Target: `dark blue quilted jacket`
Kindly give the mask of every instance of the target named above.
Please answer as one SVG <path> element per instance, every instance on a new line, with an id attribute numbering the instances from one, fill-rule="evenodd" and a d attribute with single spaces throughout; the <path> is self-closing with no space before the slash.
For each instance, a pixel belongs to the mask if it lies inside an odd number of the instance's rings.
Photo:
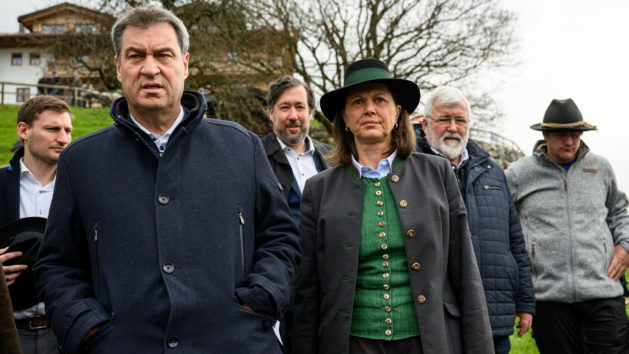
<path id="1" fill-rule="evenodd" d="M 488 153 L 470 140 L 466 146 L 470 160 L 466 167 L 466 183 L 464 200 L 468 211 L 468 221 L 475 253 L 483 283 L 493 335 L 504 336 L 512 334 L 516 312 L 535 313 L 535 296 L 530 274 L 530 268 L 519 219 L 510 194 L 504 173 L 500 167 L 490 158 Z M 417 151 L 430 154 L 434 154 L 423 136 L 417 135 Z"/>

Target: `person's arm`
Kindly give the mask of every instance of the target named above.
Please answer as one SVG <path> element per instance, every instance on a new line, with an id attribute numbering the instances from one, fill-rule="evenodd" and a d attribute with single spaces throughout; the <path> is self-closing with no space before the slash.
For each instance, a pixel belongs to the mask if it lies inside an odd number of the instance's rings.
<path id="1" fill-rule="evenodd" d="M 629 266 L 629 216 L 627 213 L 628 200 L 626 195 L 622 191 L 618 190 L 615 175 L 610 165 L 608 180 L 608 192 L 606 202 L 606 206 L 608 213 L 606 221 L 613 238 L 615 246 L 614 251 L 614 255 L 610 264 L 607 270 L 607 276 L 617 281 L 623 275 Z"/>
<path id="2" fill-rule="evenodd" d="M 255 262 L 247 276 L 245 282 L 246 286 L 236 289 L 236 295 L 241 304 L 249 306 L 254 312 L 269 316 L 276 320 L 281 317 L 286 310 L 290 298 L 291 288 L 296 276 L 297 267 L 301 257 L 301 250 L 298 231 L 285 199 L 278 187 L 277 179 L 273 173 L 259 139 L 256 137 L 253 157 L 255 165 L 255 182 L 256 186 L 254 220 L 248 221 L 254 224 L 255 232 L 255 250 L 252 258 Z"/>
<path id="3" fill-rule="evenodd" d="M 84 338 L 90 330 L 110 320 L 110 315 L 94 296 L 90 271 L 90 253 L 72 193 L 71 177 L 64 163 L 63 153 L 58 161 L 56 183 L 45 234 L 38 255 L 38 260 L 33 269 L 38 292 L 46 304 L 46 312 L 51 317 L 52 327 L 61 346 L 67 353 L 77 353 Z"/>
<path id="4" fill-rule="evenodd" d="M 516 313 L 522 313 L 535 314 L 535 295 L 531 277 L 530 266 L 525 241 L 520 222 L 516 209 L 511 197 L 508 185 L 505 180 L 505 188 L 507 188 L 506 196 L 509 206 L 509 216 L 510 220 L 509 225 L 509 230 L 510 250 L 517 264 L 518 278 L 519 281 L 516 296 Z M 522 317 L 521 320 L 520 330 L 525 326 L 527 321 L 522 322 Z"/>
<path id="5" fill-rule="evenodd" d="M 445 178 L 444 185 L 449 207 L 449 246 L 448 263 L 449 277 L 456 295 L 456 301 L 461 314 L 462 347 L 465 353 L 489 353 L 493 351 L 493 342 L 487 306 L 481 278 L 473 248 L 467 220 L 467 212 L 454 174 L 449 166 L 449 162 L 444 159 L 441 165 L 442 174 Z"/>
<path id="6" fill-rule="evenodd" d="M 293 352 L 308 354 L 318 353 L 316 333 L 319 325 L 319 316 L 320 290 L 317 266 L 317 218 L 318 212 L 315 207 L 310 184 L 307 180 L 303 192 L 300 207 L 300 232 L 302 241 L 303 255 L 295 288 L 295 298 L 293 310 Z"/>
<path id="7" fill-rule="evenodd" d="M 21 352 L 19 339 L 15 323 L 10 295 L 8 289 L 2 269 L 0 269 L 0 353 L 16 354 Z"/>

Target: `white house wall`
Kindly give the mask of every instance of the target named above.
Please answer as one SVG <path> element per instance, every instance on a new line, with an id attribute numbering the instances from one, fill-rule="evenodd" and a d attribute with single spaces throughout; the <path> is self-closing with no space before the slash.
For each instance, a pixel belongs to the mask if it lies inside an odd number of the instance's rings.
<path id="1" fill-rule="evenodd" d="M 30 84 L 37 84 L 38 80 L 43 76 L 49 57 L 43 52 L 35 48 L 0 48 L 0 82 L 12 82 Z M 13 85 L 4 84 L 4 104 L 21 104 L 21 102 L 16 102 L 16 88 L 29 88 L 30 97 L 36 96 L 36 87 L 29 86 Z M 12 53 L 22 53 L 22 65 L 11 65 Z M 40 53 L 40 65 L 30 65 L 30 53 Z"/>

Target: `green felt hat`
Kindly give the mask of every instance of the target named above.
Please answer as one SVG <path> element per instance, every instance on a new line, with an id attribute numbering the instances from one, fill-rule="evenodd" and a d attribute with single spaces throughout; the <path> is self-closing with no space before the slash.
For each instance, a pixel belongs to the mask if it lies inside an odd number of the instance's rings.
<path id="1" fill-rule="evenodd" d="M 358 85 L 373 82 L 382 82 L 386 83 L 390 91 L 398 97 L 401 105 L 409 114 L 413 112 L 419 103 L 420 97 L 420 91 L 418 86 L 413 82 L 408 80 L 393 78 L 391 73 L 385 63 L 377 59 L 363 59 L 350 64 L 345 71 L 343 87 L 329 92 L 323 95 L 320 100 L 321 109 L 325 116 L 331 121 L 333 121 L 337 112 L 344 108 L 347 92 L 352 88 Z"/>

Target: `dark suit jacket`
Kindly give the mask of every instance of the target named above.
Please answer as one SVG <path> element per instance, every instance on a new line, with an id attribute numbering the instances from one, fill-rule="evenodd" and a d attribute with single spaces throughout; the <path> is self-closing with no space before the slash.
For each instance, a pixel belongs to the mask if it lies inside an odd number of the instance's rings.
<path id="1" fill-rule="evenodd" d="M 20 187 L 20 165 L 19 160 L 24 156 L 24 148 L 20 148 L 16 152 L 10 162 L 10 165 L 2 168 L 0 168 L 0 226 L 20 218 L 19 211 L 20 199 L 19 201 Z"/>
<path id="2" fill-rule="evenodd" d="M 282 191 L 286 199 L 288 199 L 291 189 L 292 182 L 294 178 L 291 167 L 274 133 L 270 133 L 263 138 L 262 139 L 262 143 L 267 155 L 270 164 L 282 188 Z M 314 156 L 322 171 L 330 167 L 329 162 L 322 156 L 329 154 L 332 149 L 331 146 L 317 142 L 312 139 L 315 150 Z M 299 196 L 301 191 L 296 191 Z"/>
<path id="3" fill-rule="evenodd" d="M 493 353 L 492 336 L 484 294 L 467 224 L 466 211 L 455 177 L 445 159 L 415 152 L 402 164 L 396 160 L 388 179 L 397 207 L 404 237 L 408 269 L 423 350 L 427 353 Z M 363 199 L 363 182 L 352 165 L 335 166 L 307 180 L 302 197 L 300 213 L 300 230 L 302 239 L 303 257 L 297 282 L 293 314 L 293 353 L 307 354 L 322 353 L 347 353 L 355 284 L 359 260 L 359 248 Z"/>

